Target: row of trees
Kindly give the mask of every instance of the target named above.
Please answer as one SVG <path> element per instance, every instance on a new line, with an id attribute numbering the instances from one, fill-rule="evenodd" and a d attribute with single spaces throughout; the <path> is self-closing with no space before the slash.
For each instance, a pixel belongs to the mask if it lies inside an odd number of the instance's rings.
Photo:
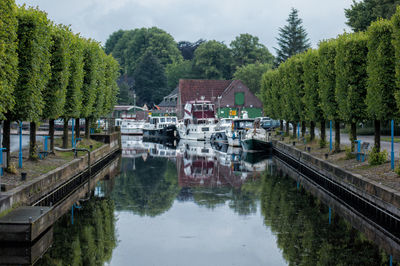
<path id="1" fill-rule="evenodd" d="M 399 89 L 400 85 L 400 32 L 400 8 L 390 20 L 380 20 L 373 22 L 366 32 L 344 33 L 337 38 L 320 42 L 318 50 L 310 49 L 303 53 L 293 56 L 283 63 L 275 70 L 264 73 L 262 81 L 262 95 L 266 114 L 278 119 L 283 119 L 293 122 L 294 126 L 293 134 L 295 134 L 297 122 L 302 121 L 302 132 L 304 136 L 306 123 L 310 121 L 311 138 L 314 138 L 314 130 L 316 121 L 321 123 L 321 145 L 325 145 L 325 120 L 335 120 L 335 151 L 340 151 L 340 122 L 351 124 L 350 138 L 352 142 L 357 139 L 356 124 L 364 120 L 374 120 L 375 128 L 375 150 L 380 151 L 380 127 L 381 121 L 397 118 L 400 105 Z"/>
<path id="2" fill-rule="evenodd" d="M 7 164 L 9 167 L 10 133 L 10 125 L 12 121 L 30 121 L 30 142 L 29 155 L 30 159 L 36 159 L 36 125 L 43 120 L 49 120 L 51 141 L 51 151 L 54 146 L 54 120 L 61 117 L 64 121 L 64 147 L 68 146 L 68 119 L 82 117 L 86 119 L 86 137 L 89 137 L 89 125 L 91 120 L 107 114 L 113 109 L 118 92 L 116 81 L 119 75 L 119 64 L 112 56 L 106 55 L 99 43 L 93 40 L 83 38 L 77 34 L 72 33 L 69 27 L 55 24 L 47 18 L 47 14 L 35 8 L 17 7 L 14 0 L 5 0 L 0 2 L 0 120 L 4 120 L 3 145 L 8 151 Z"/>
<path id="3" fill-rule="evenodd" d="M 105 45 L 106 53 L 111 54 L 117 59 L 122 68 L 122 75 L 119 83 L 121 90 L 120 103 L 133 104 L 131 92 L 135 91 L 138 104 L 158 104 L 162 98 L 178 85 L 179 79 L 186 78 L 211 79 L 229 79 L 233 78 L 241 79 L 255 92 L 259 91 L 261 74 L 271 68 L 274 58 L 265 46 L 259 42 L 258 37 L 243 33 L 230 43 L 230 48 L 222 42 L 213 40 L 209 41 L 201 40 L 193 43 L 186 41 L 176 42 L 171 35 L 159 28 L 153 27 L 130 30 L 120 30 L 111 34 Z"/>

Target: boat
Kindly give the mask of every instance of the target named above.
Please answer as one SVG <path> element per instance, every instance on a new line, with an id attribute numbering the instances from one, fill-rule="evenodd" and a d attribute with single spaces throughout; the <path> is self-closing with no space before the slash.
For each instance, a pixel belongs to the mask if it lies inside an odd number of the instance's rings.
<path id="1" fill-rule="evenodd" d="M 240 147 L 241 145 L 241 141 L 243 137 L 247 130 L 255 128 L 254 127 L 254 119 L 244 118 L 237 118 L 233 119 L 231 124 L 231 128 L 227 129 L 226 131 L 226 135 L 228 142 L 229 146 Z"/>
<path id="2" fill-rule="evenodd" d="M 266 151 L 271 150 L 272 146 L 272 144 L 270 140 L 270 133 L 265 130 L 261 128 L 254 127 L 253 129 L 249 130 L 247 130 L 243 135 L 242 133 L 241 145 L 244 151 L 249 152 Z"/>
<path id="3" fill-rule="evenodd" d="M 227 140 L 226 131 L 230 129 L 232 124 L 232 118 L 223 118 L 216 124 L 215 131 L 215 132 L 211 134 L 210 141 L 213 143 L 227 143 Z"/>
<path id="4" fill-rule="evenodd" d="M 144 124 L 143 129 L 143 140 L 158 140 L 162 139 L 169 140 L 173 141 L 179 138 L 176 125 L 178 120 L 177 121 L 177 117 L 170 116 L 166 117 L 150 117 L 149 122 Z"/>
<path id="5" fill-rule="evenodd" d="M 145 121 L 139 121 L 132 119 L 121 119 L 121 121 L 118 121 L 118 124 L 120 124 L 121 130 L 121 134 L 124 135 L 142 135 L 143 133 L 143 128 L 145 124 Z"/>
<path id="6" fill-rule="evenodd" d="M 186 103 L 184 109 L 184 116 L 183 121 L 179 123 L 178 127 L 179 133 L 180 138 L 190 140 L 203 141 L 210 140 L 211 135 L 214 133 L 216 125 L 215 106 L 211 101 L 202 100 L 198 101 L 191 101 Z"/>

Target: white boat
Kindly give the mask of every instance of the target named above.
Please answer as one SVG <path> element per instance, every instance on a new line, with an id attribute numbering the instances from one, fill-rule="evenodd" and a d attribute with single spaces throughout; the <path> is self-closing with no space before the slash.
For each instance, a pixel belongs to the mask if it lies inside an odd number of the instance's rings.
<path id="1" fill-rule="evenodd" d="M 211 135 L 214 133 L 216 125 L 215 106 L 212 102 L 203 100 L 198 101 L 190 101 L 185 104 L 183 121 L 178 124 L 179 135 L 181 139 L 195 140 L 199 141 L 203 141 L 210 140 Z"/>
<path id="2" fill-rule="evenodd" d="M 177 124 L 177 117 L 171 117 L 167 116 L 169 117 L 150 117 L 149 123 L 145 123 L 142 130 L 143 130 L 143 138 L 146 139 L 159 140 L 164 139 L 173 140 L 177 138 L 178 138 L 178 134 L 176 126 Z"/>
<path id="3" fill-rule="evenodd" d="M 244 151 L 253 152 L 261 151 L 266 152 L 270 151 L 272 147 L 272 142 L 271 144 L 270 138 L 271 132 L 267 132 L 267 131 L 261 128 L 254 128 L 250 130 L 247 130 L 243 135 L 242 133 L 241 145 Z"/>
<path id="4" fill-rule="evenodd" d="M 247 130 L 255 128 L 254 127 L 254 119 L 250 119 L 246 118 L 247 119 L 238 118 L 232 119 L 232 123 L 230 128 L 226 130 L 226 135 L 228 142 L 229 146 L 240 147 L 241 145 L 241 141 L 245 134 Z"/>
<path id="5" fill-rule="evenodd" d="M 143 128 L 145 124 L 145 121 L 139 121 L 131 119 L 121 119 L 123 120 L 119 122 L 121 127 L 121 134 L 124 135 L 142 135 L 143 133 Z"/>

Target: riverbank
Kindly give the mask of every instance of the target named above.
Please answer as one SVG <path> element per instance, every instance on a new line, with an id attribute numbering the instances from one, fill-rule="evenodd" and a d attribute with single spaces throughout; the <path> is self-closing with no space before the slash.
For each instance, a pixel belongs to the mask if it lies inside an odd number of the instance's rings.
<path id="1" fill-rule="evenodd" d="M 44 160 L 32 161 L 24 161 L 22 170 L 17 169 L 19 173 L 15 174 L 6 173 L 2 180 L 2 188 L 6 191 L 0 193 L 0 213 L 4 214 L 10 210 L 18 206 L 28 206 L 40 198 L 46 195 L 56 188 L 64 183 L 77 174 L 87 169 L 88 165 L 88 155 L 84 152 L 79 152 L 76 159 L 72 152 L 56 152 L 55 155 L 49 155 Z M 103 134 L 93 134 L 92 140 L 80 146 L 91 149 L 90 150 L 90 163 L 93 164 L 99 161 L 118 150 L 120 150 L 120 133 L 116 132 L 109 135 Z M 14 164 L 18 161 L 17 153 L 13 153 L 11 159 Z M 22 172 L 26 173 L 26 180 L 22 179 L 20 173 Z M 27 150 L 25 150 L 22 156 L 27 157 Z"/>
<path id="2" fill-rule="evenodd" d="M 339 183 L 343 186 L 383 208 L 400 217 L 400 177 L 390 169 L 390 162 L 377 166 L 370 166 L 367 161 L 360 162 L 355 159 L 346 159 L 346 155 L 344 151 L 339 153 L 329 153 L 329 148 L 319 148 L 316 142 L 307 144 L 286 138 L 285 141 L 273 140 L 273 144 L 274 148 L 286 155 L 291 157 L 317 172 Z M 296 142 L 294 147 L 292 142 Z M 325 154 L 329 154 L 326 159 Z M 312 148 L 308 151 L 307 147 Z M 399 164 L 396 161 L 396 166 Z"/>

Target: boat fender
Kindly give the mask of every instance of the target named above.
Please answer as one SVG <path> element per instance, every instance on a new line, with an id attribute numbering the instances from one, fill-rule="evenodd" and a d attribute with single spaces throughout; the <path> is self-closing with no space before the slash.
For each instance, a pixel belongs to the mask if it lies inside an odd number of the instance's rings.
<path id="1" fill-rule="evenodd" d="M 232 137 L 233 141 L 236 137 L 235 134 L 235 132 L 233 132 Z"/>

